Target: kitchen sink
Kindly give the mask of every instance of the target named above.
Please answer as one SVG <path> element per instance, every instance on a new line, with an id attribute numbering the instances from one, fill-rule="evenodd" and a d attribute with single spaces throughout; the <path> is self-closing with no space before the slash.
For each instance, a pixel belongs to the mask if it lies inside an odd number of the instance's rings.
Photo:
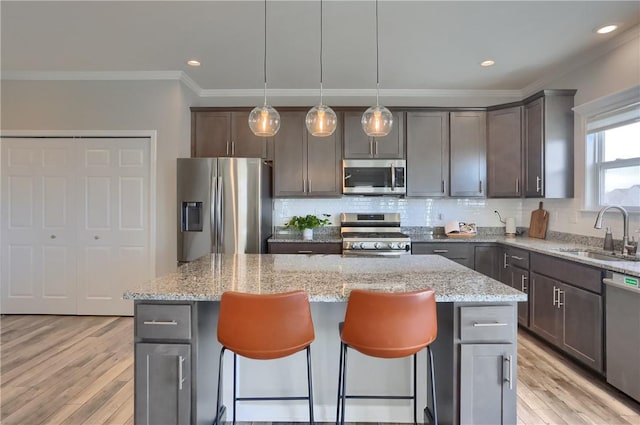
<path id="1" fill-rule="evenodd" d="M 605 261 L 639 261 L 638 258 L 631 256 L 623 256 L 622 254 L 612 253 L 599 252 L 581 249 L 561 249 L 558 251 L 565 253 L 582 257 L 585 257 Z"/>

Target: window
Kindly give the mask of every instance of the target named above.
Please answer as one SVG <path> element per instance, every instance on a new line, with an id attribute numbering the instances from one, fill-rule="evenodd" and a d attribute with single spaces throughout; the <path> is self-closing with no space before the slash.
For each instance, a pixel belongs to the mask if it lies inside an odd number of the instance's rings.
<path id="1" fill-rule="evenodd" d="M 586 201 L 591 207 L 598 208 L 604 205 L 620 205 L 632 210 L 640 211 L 640 103 L 636 103 L 609 113 L 594 117 L 587 122 L 588 175 L 591 181 L 590 199 Z"/>

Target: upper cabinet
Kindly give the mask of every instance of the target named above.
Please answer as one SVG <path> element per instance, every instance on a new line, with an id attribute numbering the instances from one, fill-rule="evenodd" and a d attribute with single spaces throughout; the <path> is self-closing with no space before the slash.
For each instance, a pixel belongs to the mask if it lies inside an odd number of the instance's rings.
<path id="1" fill-rule="evenodd" d="M 486 113 L 482 111 L 458 111 L 454 112 L 438 111 L 407 111 L 407 195 L 429 197 L 485 197 L 486 151 Z"/>
<path id="2" fill-rule="evenodd" d="M 342 146 L 340 136 L 340 124 L 332 136 L 324 137 L 315 137 L 308 133 L 305 124 L 306 111 L 286 111 L 281 113 L 281 127 L 279 131 L 274 137 L 274 197 L 338 197 L 342 195 L 341 164 Z"/>
<path id="3" fill-rule="evenodd" d="M 450 197 L 484 197 L 486 190 L 486 113 L 481 111 L 450 112 Z"/>
<path id="4" fill-rule="evenodd" d="M 387 136 L 381 137 L 370 137 L 365 134 L 362 128 L 361 120 L 364 110 L 360 111 L 348 111 L 344 112 L 344 159 L 367 159 L 371 158 L 394 159 L 404 159 L 404 113 L 400 112 L 393 112 L 393 118 L 394 120 L 391 131 Z"/>
<path id="5" fill-rule="evenodd" d="M 525 197 L 570 198 L 574 195 L 573 165 L 574 139 L 574 127 L 573 110 L 575 90 L 547 90 L 525 100 L 524 111 L 524 155 L 525 159 L 524 190 Z"/>
<path id="6" fill-rule="evenodd" d="M 487 192 L 489 197 L 520 197 L 522 193 L 522 105 L 503 109 L 489 111 L 487 115 L 487 174 L 488 178 L 487 185 Z"/>
<path id="7" fill-rule="evenodd" d="M 407 112 L 407 196 L 440 197 L 448 197 L 448 189 L 447 182 L 449 170 L 449 112 Z"/>
<path id="8" fill-rule="evenodd" d="M 248 124 L 249 111 L 192 111 L 192 134 L 191 153 L 192 157 L 246 157 L 267 158 L 268 154 L 267 145 L 271 143 L 270 138 L 255 136 L 251 131 Z"/>

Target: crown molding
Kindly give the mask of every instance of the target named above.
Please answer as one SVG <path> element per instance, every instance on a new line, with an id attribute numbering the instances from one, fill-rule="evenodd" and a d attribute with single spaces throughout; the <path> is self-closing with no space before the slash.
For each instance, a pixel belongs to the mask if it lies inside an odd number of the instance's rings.
<path id="1" fill-rule="evenodd" d="M 571 72 L 576 70 L 595 60 L 599 57 L 614 50 L 619 47 L 635 39 L 640 39 L 640 25 L 636 25 L 618 36 L 611 39 L 596 48 L 592 49 L 576 58 L 569 59 L 541 78 L 528 85 L 522 89 L 523 97 L 526 97 L 548 87 L 549 84 Z"/>
<path id="2" fill-rule="evenodd" d="M 384 89 L 380 91 L 380 97 L 423 98 L 460 98 L 471 97 L 502 98 L 509 97 L 521 99 L 522 95 L 522 90 L 474 90 L 420 89 Z M 264 93 L 263 89 L 226 89 L 222 90 L 200 90 L 199 97 L 232 98 L 243 98 L 262 97 Z M 323 92 L 324 97 L 333 98 L 343 98 L 376 97 L 376 89 L 324 89 Z M 282 98 L 314 97 L 318 95 L 318 89 L 267 89 L 268 96 Z"/>
<path id="3" fill-rule="evenodd" d="M 84 81 L 115 80 L 182 80 L 183 71 L 83 71 L 79 72 L 75 71 L 11 71 L 9 72 L 2 72 L 1 80 L 80 80 Z"/>

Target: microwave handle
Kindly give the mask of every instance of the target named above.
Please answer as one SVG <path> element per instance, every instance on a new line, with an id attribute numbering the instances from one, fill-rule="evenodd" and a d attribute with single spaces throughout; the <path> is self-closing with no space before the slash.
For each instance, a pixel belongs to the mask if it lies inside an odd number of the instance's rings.
<path id="1" fill-rule="evenodd" d="M 394 190 L 396 186 L 395 165 L 391 164 L 391 189 Z"/>

